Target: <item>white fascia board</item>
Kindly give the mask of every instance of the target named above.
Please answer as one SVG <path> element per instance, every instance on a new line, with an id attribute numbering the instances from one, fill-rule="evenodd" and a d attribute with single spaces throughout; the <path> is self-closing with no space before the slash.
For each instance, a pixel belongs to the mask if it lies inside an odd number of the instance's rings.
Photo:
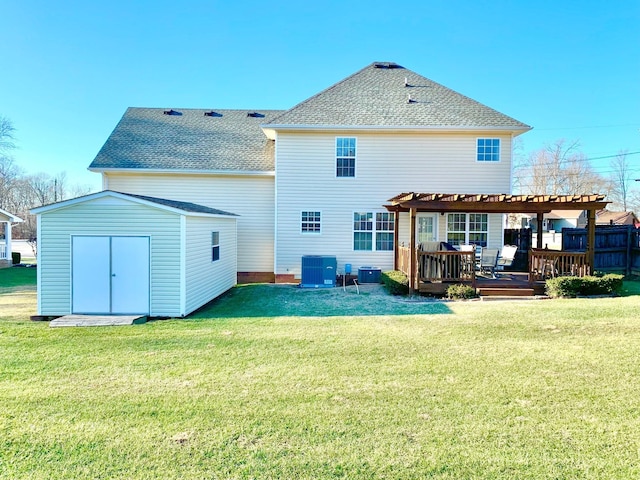
<path id="1" fill-rule="evenodd" d="M 0 209 L 0 216 L 2 216 L 7 217 L 7 221 L 14 223 L 20 223 L 24 221 L 24 220 L 2 209 Z"/>
<path id="2" fill-rule="evenodd" d="M 120 173 L 124 174 L 135 173 L 158 174 L 177 175 L 175 174 L 186 175 L 214 175 L 237 176 L 275 176 L 275 171 L 255 171 L 233 170 L 205 170 L 171 169 L 130 168 L 88 168 L 88 171 L 100 173 Z"/>
<path id="3" fill-rule="evenodd" d="M 279 130 L 285 131 L 369 131 L 402 132 L 422 132 L 429 131 L 452 132 L 485 131 L 493 131 L 512 132 L 517 135 L 533 129 L 528 126 L 519 127 L 497 126 L 390 126 L 368 125 L 313 125 L 265 124 L 260 127 L 266 132 Z"/>

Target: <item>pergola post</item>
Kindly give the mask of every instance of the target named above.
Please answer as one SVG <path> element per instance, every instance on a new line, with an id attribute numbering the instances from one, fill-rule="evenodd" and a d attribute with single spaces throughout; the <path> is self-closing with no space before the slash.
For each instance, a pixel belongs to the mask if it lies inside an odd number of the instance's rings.
<path id="1" fill-rule="evenodd" d="M 543 249 L 543 227 L 544 213 L 538 211 L 537 216 L 537 243 L 536 247 L 539 249 Z"/>
<path id="2" fill-rule="evenodd" d="M 590 209 L 588 211 L 587 234 L 587 261 L 590 270 L 589 274 L 593 275 L 594 271 L 595 255 L 595 244 L 596 222 L 596 210 Z"/>
<path id="3" fill-rule="evenodd" d="M 409 213 L 410 225 L 410 245 L 409 268 L 410 273 L 409 284 L 409 289 L 411 295 L 415 289 L 416 265 L 416 208 L 411 208 Z"/>
<path id="4" fill-rule="evenodd" d="M 398 250 L 399 242 L 398 238 L 399 236 L 399 211 L 394 212 L 394 270 L 398 270 L 399 258 L 399 248 Z"/>

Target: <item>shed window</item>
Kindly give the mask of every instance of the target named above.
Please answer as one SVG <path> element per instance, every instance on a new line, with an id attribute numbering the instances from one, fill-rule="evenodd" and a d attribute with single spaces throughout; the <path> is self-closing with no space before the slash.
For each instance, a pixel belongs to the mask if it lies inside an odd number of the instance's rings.
<path id="1" fill-rule="evenodd" d="M 212 232 L 212 262 L 217 261 L 220 259 L 220 249 L 219 232 Z"/>

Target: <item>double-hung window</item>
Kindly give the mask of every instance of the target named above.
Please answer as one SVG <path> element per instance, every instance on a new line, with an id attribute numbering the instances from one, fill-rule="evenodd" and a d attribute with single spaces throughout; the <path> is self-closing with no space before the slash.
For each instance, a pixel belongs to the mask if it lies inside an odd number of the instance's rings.
<path id="1" fill-rule="evenodd" d="M 220 259 L 220 237 L 219 232 L 212 232 L 211 238 L 212 252 L 212 262 L 216 261 Z"/>
<path id="2" fill-rule="evenodd" d="M 306 234 L 321 234 L 321 211 L 301 211 L 301 233 Z"/>
<path id="3" fill-rule="evenodd" d="M 498 162 L 500 159 L 500 139 L 494 138 L 477 138 L 477 162 Z"/>
<path id="4" fill-rule="evenodd" d="M 354 212 L 354 219 L 353 248 L 357 251 L 392 251 L 394 243 L 394 230 L 395 220 L 394 213 L 390 212 Z"/>
<path id="5" fill-rule="evenodd" d="M 336 177 L 355 177 L 356 151 L 356 137 L 336 137 Z"/>
<path id="6" fill-rule="evenodd" d="M 467 214 L 465 213 L 449 213 L 447 217 L 447 242 L 453 245 L 472 244 L 483 246 L 487 246 L 488 234 L 488 214 L 474 213 Z"/>

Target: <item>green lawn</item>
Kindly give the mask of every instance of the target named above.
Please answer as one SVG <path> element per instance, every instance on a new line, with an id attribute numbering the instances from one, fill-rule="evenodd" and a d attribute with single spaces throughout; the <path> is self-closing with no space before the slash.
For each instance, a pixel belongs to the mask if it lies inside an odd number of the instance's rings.
<path id="1" fill-rule="evenodd" d="M 251 285 L 238 288 L 189 319 L 151 322 L 141 326 L 52 329 L 46 323 L 26 321 L 36 307 L 32 290 L 0 294 L 0 312 L 7 312 L 7 305 L 22 304 L 0 322 L 0 478 L 259 479 L 389 478 L 500 479 L 639 478 L 640 441 L 640 326 L 637 313 L 640 303 L 635 284 L 626 284 L 630 295 L 622 298 L 506 302 L 412 303 L 364 292 L 360 295 L 338 289 L 307 291 L 280 286 Z"/>
<path id="2" fill-rule="evenodd" d="M 33 267 L 25 268 L 27 267 L 14 267 L 12 268 L 4 268 L 0 269 L 0 293 L 7 293 L 9 289 L 14 289 L 17 287 L 30 287 L 35 288 L 36 282 L 37 269 Z"/>

